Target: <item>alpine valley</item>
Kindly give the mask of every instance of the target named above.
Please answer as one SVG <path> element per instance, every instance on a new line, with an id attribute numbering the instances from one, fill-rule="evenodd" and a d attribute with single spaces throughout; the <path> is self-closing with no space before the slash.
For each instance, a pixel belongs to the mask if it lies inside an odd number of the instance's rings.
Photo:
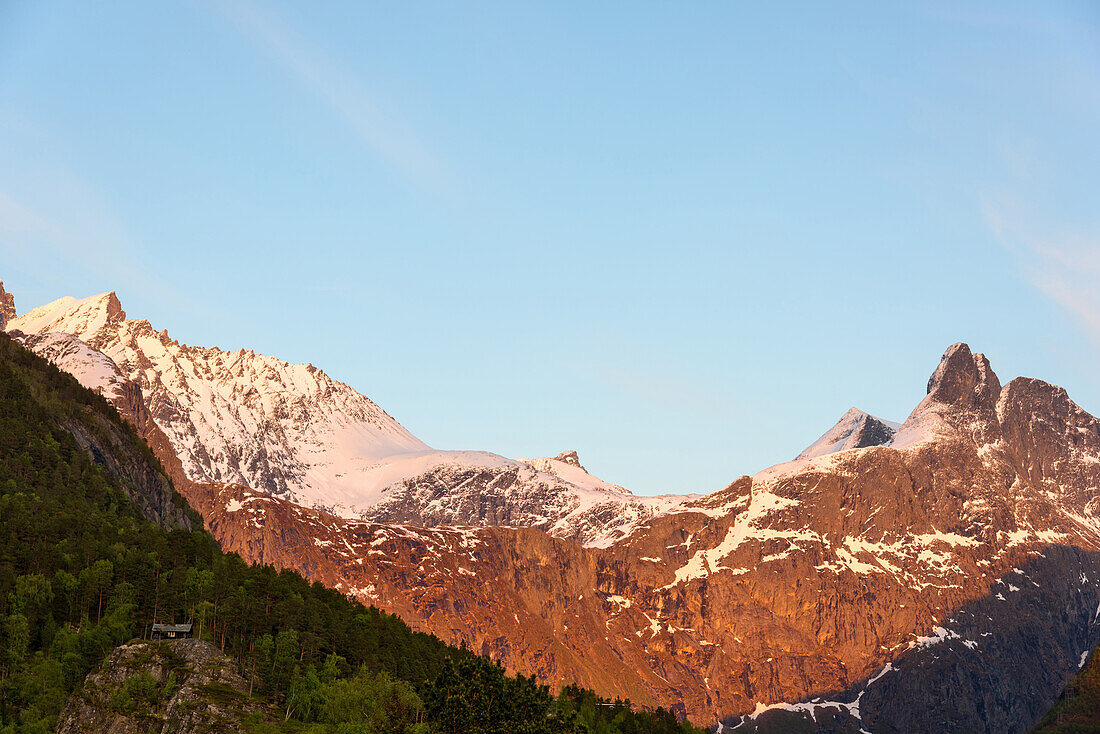
<path id="1" fill-rule="evenodd" d="M 405 620 L 408 624 L 554 687 L 571 683 L 648 708 L 661 706 L 718 731 L 1026 731 L 1043 717 L 1100 639 L 1100 422 L 1073 403 L 1063 388 L 1023 376 L 1002 384 L 985 356 L 960 343 L 949 346 L 932 372 L 923 398 L 900 425 L 853 408 L 795 459 L 702 495 L 643 497 L 591 475 L 572 450 L 550 458 L 510 459 L 487 452 L 438 450 L 427 446 L 371 400 L 316 368 L 253 353 L 183 345 L 146 321 L 129 319 L 115 294 L 60 299 L 21 314 L 0 283 L 0 324 L 11 337 L 106 398 L 149 447 L 223 549 L 251 562 L 289 570 Z"/>

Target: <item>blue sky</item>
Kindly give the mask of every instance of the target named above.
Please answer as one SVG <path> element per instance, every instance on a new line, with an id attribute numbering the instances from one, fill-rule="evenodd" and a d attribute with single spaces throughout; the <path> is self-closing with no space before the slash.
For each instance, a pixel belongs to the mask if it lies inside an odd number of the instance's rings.
<path id="1" fill-rule="evenodd" d="M 264 4 L 241 2 L 117 3 L 0 3 L 0 274 L 22 311 L 58 297 L 117 290 L 127 311 L 189 344 L 244 347 L 319 366 L 365 393 L 431 445 L 539 457 L 575 447 L 590 471 L 641 493 L 712 490 L 799 452 L 851 405 L 900 421 L 918 401 L 944 347 L 958 340 L 987 353 L 1003 382 L 1020 373 L 1062 384 L 1086 410 L 1100 411 L 1100 7 L 1093 3 L 788 4 L 740 3 L 394 3 Z"/>

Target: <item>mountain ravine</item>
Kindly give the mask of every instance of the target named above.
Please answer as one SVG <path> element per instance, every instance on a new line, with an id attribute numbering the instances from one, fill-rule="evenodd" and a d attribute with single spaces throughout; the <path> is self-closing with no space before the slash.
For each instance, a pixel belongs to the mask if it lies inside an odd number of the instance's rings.
<path id="1" fill-rule="evenodd" d="M 134 425 L 142 423 L 164 465 L 186 475 L 180 488 L 224 547 L 250 560 L 286 567 L 402 617 L 450 642 L 460 642 L 549 683 L 575 682 L 646 705 L 661 704 L 724 730 L 916 731 L 1023 731 L 1037 721 L 1100 638 L 1100 497 L 1100 425 L 1060 388 L 1028 377 L 1001 384 L 986 358 L 960 343 L 950 346 L 931 375 L 924 398 L 900 426 L 852 412 L 798 458 L 700 497 L 638 498 L 585 473 L 576 455 L 520 462 L 477 452 L 437 452 L 425 448 L 373 403 L 315 371 L 257 355 L 180 346 L 144 323 L 127 321 L 112 293 L 94 299 L 59 301 L 8 321 L 9 332 L 112 400 Z M 354 418 L 387 456 L 333 458 L 335 413 Z M 370 491 L 337 482 L 302 486 L 302 456 L 330 456 L 329 466 L 359 466 Z M 221 379 L 231 412 L 203 408 L 202 380 Z M 263 413 L 278 439 L 258 455 L 247 422 Z M 46 349 L 55 331 L 72 335 L 65 350 Z"/>

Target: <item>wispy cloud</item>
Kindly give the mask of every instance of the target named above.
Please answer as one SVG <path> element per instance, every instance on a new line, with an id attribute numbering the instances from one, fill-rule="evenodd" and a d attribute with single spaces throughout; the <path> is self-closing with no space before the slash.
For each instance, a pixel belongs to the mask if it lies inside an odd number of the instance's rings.
<path id="1" fill-rule="evenodd" d="M 1016 197 L 1004 193 L 982 196 L 982 210 L 986 221 L 1002 245 L 1016 256 L 1028 281 L 1044 295 L 1076 318 L 1094 343 L 1100 345 L 1100 232 L 1037 224 L 1033 215 L 1029 215 L 1027 206 Z"/>
<path id="2" fill-rule="evenodd" d="M 369 93 L 363 83 L 350 71 L 299 34 L 266 9 L 248 0 L 236 0 L 218 6 L 238 27 L 298 82 L 327 105 L 367 147 L 383 160 L 405 180 L 427 191 L 436 192 L 448 188 L 449 177 L 440 162 L 408 124 L 402 121 L 378 99 Z"/>
<path id="3" fill-rule="evenodd" d="M 152 266 L 148 251 L 135 243 L 121 224 L 102 212 L 88 213 L 86 202 L 71 198 L 73 192 L 58 185 L 58 198 L 43 202 L 49 209 L 36 209 L 0 189 L 0 265 L 32 273 L 38 284 L 60 289 L 55 295 L 83 296 L 98 290 L 119 290 L 128 293 L 141 292 L 161 301 L 172 301 L 184 308 L 193 309 L 195 305 L 189 293 L 167 282 L 159 271 Z M 8 287 L 18 289 L 26 284 L 9 281 Z M 41 304 L 20 304 L 23 309 Z"/>
<path id="4" fill-rule="evenodd" d="M 63 230 L 56 224 L 30 209 L 4 192 L 0 191 L 0 236 L 13 237 L 22 237 L 27 236 L 55 238 L 59 235 L 63 234 Z"/>
<path id="5" fill-rule="evenodd" d="M 24 118 L 0 112 L 0 157 L 7 165 L 0 167 L 0 278 L 8 278 L 8 287 L 14 291 L 37 290 L 45 293 L 47 298 L 68 295 L 82 296 L 100 290 L 116 289 L 129 294 L 141 293 L 159 301 L 173 301 L 186 309 L 196 308 L 191 294 L 168 283 L 156 264 L 157 249 L 144 246 L 101 187 L 68 164 L 58 153 L 67 146 L 52 132 Z M 24 310 L 39 303 L 19 303 Z"/>

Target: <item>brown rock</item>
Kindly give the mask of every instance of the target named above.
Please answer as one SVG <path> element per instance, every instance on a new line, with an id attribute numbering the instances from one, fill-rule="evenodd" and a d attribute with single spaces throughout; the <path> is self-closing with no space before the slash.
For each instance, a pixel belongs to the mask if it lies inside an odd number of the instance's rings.
<path id="1" fill-rule="evenodd" d="M 252 730 L 244 721 L 252 715 L 277 721 L 277 713 L 249 695 L 249 684 L 237 665 L 211 644 L 196 638 L 158 642 L 135 641 L 114 649 L 100 669 L 88 675 L 83 688 L 70 698 L 59 719 L 56 730 L 57 734 L 84 734 L 89 731 L 113 734 L 193 734 L 213 732 L 229 734 Z M 151 690 L 139 701 L 128 701 L 123 695 L 128 681 L 145 680 Z"/>
<path id="2" fill-rule="evenodd" d="M 14 299 L 13 295 L 5 291 L 3 281 L 0 281 L 0 329 L 4 329 L 8 321 L 17 317 Z"/>

